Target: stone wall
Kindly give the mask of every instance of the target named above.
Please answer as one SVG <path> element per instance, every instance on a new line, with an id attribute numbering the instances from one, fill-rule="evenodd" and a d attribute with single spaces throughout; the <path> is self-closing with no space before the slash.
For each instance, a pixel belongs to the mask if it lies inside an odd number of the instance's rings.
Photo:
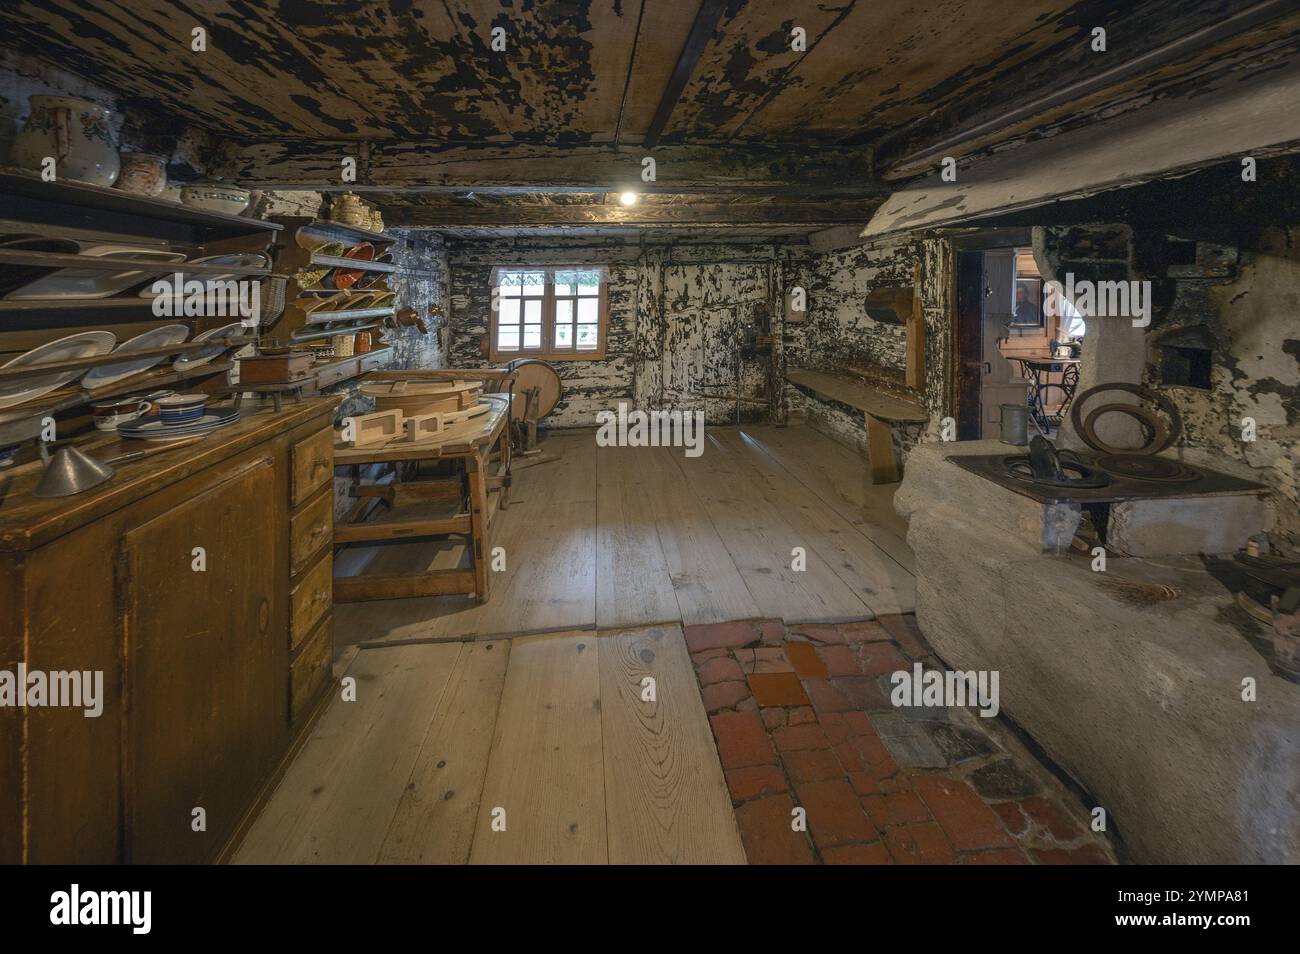
<path id="1" fill-rule="evenodd" d="M 808 294 L 807 320 L 786 324 L 785 361 L 788 367 L 833 371 L 845 367 L 880 366 L 902 372 L 906 361 L 906 325 L 874 320 L 865 312 L 866 297 L 876 288 L 889 285 L 918 286 L 924 313 L 926 357 L 924 383 L 919 397 L 931 415 L 930 425 L 893 428 L 898 458 L 905 462 L 907 452 L 929 432 L 937 435 L 940 419 L 952 412 L 949 379 L 951 336 L 951 248 L 945 240 L 918 235 L 871 245 L 857 245 L 790 261 L 786 268 L 785 286 L 803 286 Z M 865 451 L 865 425 L 862 411 L 837 402 L 822 400 L 788 384 L 784 395 L 789 410 L 804 417 L 814 428 L 860 451 Z"/>
<path id="2" fill-rule="evenodd" d="M 788 323 L 785 349 L 787 366 L 825 370 L 847 366 L 879 365 L 899 369 L 904 368 L 906 337 L 904 325 L 877 321 L 868 316 L 863 303 L 873 289 L 887 285 L 912 285 L 919 254 L 919 241 L 904 240 L 875 246 L 859 245 L 812 256 L 791 264 L 789 282 L 803 286 L 807 293 L 806 321 Z"/>
<path id="3" fill-rule="evenodd" d="M 737 358 L 737 349 L 746 325 L 764 309 L 771 314 L 779 294 L 781 250 L 768 245 L 635 245 L 621 240 L 551 239 L 544 241 L 501 240 L 454 243 L 449 250 L 451 320 L 448 364 L 457 367 L 488 367 L 487 337 L 491 311 L 491 278 L 493 267 L 514 264 L 597 264 L 607 266 L 609 317 L 605 359 L 554 362 L 563 382 L 564 394 L 546 424 L 559 428 L 595 426 L 595 413 L 626 401 L 634 407 L 701 410 L 710 424 L 734 423 L 739 393 L 742 419 L 765 417 L 770 403 L 771 358 L 765 354 Z"/>

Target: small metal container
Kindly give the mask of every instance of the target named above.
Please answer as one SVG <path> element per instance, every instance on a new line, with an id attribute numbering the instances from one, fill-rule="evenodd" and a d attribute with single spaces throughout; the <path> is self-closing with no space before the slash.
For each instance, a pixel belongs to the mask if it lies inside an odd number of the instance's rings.
<path id="1" fill-rule="evenodd" d="M 1029 409 L 1027 405 L 1019 404 L 1001 404 L 1000 409 L 1000 441 L 1017 446 L 1025 446 L 1028 442 L 1027 430 L 1028 426 Z"/>

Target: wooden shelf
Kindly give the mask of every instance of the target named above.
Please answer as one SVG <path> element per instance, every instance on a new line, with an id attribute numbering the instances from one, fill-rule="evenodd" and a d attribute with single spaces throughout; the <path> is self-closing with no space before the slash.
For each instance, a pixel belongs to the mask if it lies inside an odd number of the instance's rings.
<path id="1" fill-rule="evenodd" d="M 292 332 L 289 339 L 291 343 L 297 344 L 307 341 L 328 338 L 343 334 L 354 334 L 361 331 L 369 330 L 379 327 L 379 323 L 369 322 L 338 328 L 319 328 L 315 330 L 300 329 Z"/>
<path id="2" fill-rule="evenodd" d="M 232 234 L 243 232 L 279 231 L 283 226 L 268 221 L 201 210 L 164 200 L 140 196 L 120 190 L 64 181 L 51 183 L 10 167 L 0 172 L 0 193 L 115 215 L 126 215 L 179 224 Z M 12 210 L 6 210 L 6 216 L 12 215 Z"/>
<path id="3" fill-rule="evenodd" d="M 394 314 L 394 310 L 391 306 L 383 308 L 343 310 L 335 311 L 315 311 L 306 313 L 306 324 L 311 325 L 318 325 L 337 321 L 381 318 Z"/>
<path id="4" fill-rule="evenodd" d="M 309 264 L 321 265 L 355 271 L 380 272 L 395 272 L 399 270 L 398 266 L 389 263 L 352 259 L 340 256 L 330 256 L 312 253 Z"/>
<path id="5" fill-rule="evenodd" d="M 194 368 L 179 371 L 171 367 L 150 369 L 104 388 L 93 390 L 64 388 L 22 405 L 0 409 L 0 448 L 39 437 L 44 417 L 64 413 L 107 398 L 136 392 L 147 393 L 170 385 L 226 373 L 233 367 L 233 361 L 214 360 Z"/>
<path id="6" fill-rule="evenodd" d="M 108 298 L 92 299 L 81 298 L 75 299 L 48 299 L 0 300 L 0 313 L 31 313 L 56 310 L 60 311 L 75 310 L 128 310 L 142 307 L 152 313 L 153 298 L 145 298 L 134 293 L 127 295 L 116 295 Z"/>
<path id="7" fill-rule="evenodd" d="M 89 370 L 96 367 L 124 363 L 144 358 L 177 356 L 215 347 L 219 342 L 206 341 L 200 342 L 192 341 L 170 346 L 136 350 L 128 352 L 111 351 L 107 353 L 90 357 L 9 367 L 0 367 L 0 382 L 40 376 L 52 371 Z M 253 342 L 252 337 L 236 341 L 227 342 L 225 350 L 238 348 Z"/>
<path id="8" fill-rule="evenodd" d="M 117 270 L 130 269 L 159 274 L 178 272 L 199 275 L 205 274 L 270 276 L 270 267 L 243 267 L 215 264 L 191 264 L 184 261 L 162 262 L 156 260 L 106 256 L 90 256 L 0 249 L 0 263 L 44 267 L 54 269 L 69 268 L 103 270 Z M 61 299 L 26 299 L 30 301 L 42 300 L 57 301 Z"/>
<path id="9" fill-rule="evenodd" d="M 364 229 L 339 223 L 327 221 L 318 221 L 300 227 L 298 232 L 326 237 L 332 240 L 355 243 L 364 242 L 389 245 L 396 242 L 398 238 L 382 233 L 377 233 Z"/>

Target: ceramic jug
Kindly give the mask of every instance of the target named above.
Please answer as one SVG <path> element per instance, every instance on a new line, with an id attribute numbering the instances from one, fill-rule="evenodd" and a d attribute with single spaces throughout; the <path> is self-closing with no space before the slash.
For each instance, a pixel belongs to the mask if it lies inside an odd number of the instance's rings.
<path id="1" fill-rule="evenodd" d="M 54 157 L 56 180 L 72 180 L 104 187 L 113 186 L 120 170 L 120 157 L 114 142 L 110 122 L 113 111 L 91 101 L 74 97 L 35 95 L 31 97 L 31 111 L 22 129 L 14 140 L 10 161 L 21 168 L 41 173 L 46 157 Z"/>

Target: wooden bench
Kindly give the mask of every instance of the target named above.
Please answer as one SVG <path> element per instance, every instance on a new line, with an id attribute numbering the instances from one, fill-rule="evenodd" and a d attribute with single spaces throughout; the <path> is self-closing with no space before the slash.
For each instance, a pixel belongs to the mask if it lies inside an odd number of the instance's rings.
<path id="1" fill-rule="evenodd" d="M 885 392 L 859 378 L 844 374 L 790 368 L 785 375 L 788 382 L 813 392 L 817 398 L 839 402 L 863 411 L 865 420 L 870 475 L 873 484 L 897 482 L 901 477 L 893 446 L 892 427 L 894 423 L 925 423 L 930 418 L 921 404 Z"/>

